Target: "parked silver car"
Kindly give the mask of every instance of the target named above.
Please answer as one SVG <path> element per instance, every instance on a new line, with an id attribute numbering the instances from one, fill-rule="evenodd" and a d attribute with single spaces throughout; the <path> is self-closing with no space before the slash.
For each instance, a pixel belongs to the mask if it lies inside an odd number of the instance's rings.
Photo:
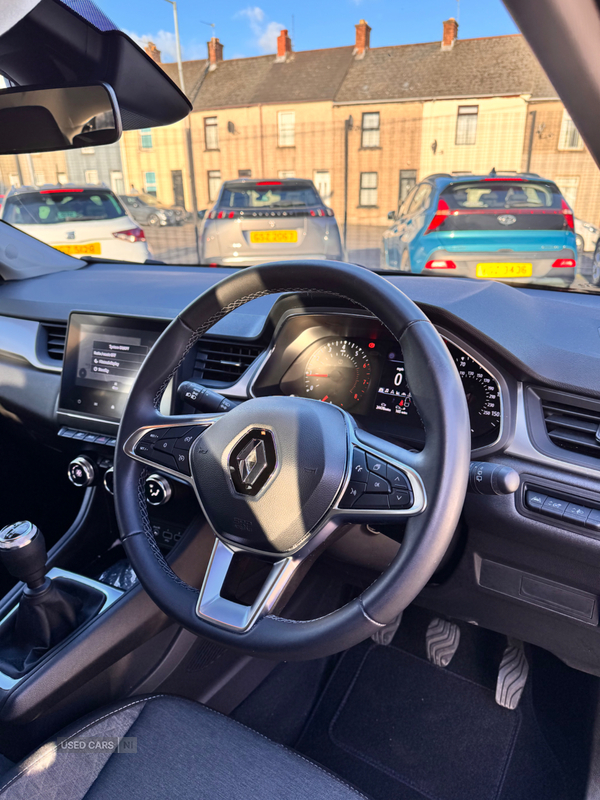
<path id="1" fill-rule="evenodd" d="M 344 255 L 338 227 L 332 210 L 323 203 L 312 181 L 303 179 L 283 179 L 269 180 L 240 179 L 224 182 L 215 205 L 205 216 L 202 227 L 201 263 L 228 266 L 248 266 L 276 259 L 317 259 L 344 260 Z"/>

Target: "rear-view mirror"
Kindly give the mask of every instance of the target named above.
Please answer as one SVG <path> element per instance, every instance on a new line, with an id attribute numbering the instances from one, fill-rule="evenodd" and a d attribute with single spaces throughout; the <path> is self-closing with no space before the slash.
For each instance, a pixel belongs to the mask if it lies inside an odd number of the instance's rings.
<path id="1" fill-rule="evenodd" d="M 0 91 L 0 154 L 14 154 L 72 149 L 110 144 L 120 139 L 122 130 L 120 114 L 115 96 L 111 87 L 103 82 L 90 85 L 71 85 L 58 88 L 41 86 L 31 87 L 15 87 Z"/>
<path id="2" fill-rule="evenodd" d="M 396 216 L 396 215 L 395 211 L 389 211 L 387 215 L 387 218 L 390 220 L 394 220 Z"/>

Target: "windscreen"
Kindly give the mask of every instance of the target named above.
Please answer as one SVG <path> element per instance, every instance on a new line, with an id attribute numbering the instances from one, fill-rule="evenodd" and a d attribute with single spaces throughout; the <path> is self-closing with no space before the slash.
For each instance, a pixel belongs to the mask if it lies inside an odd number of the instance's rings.
<path id="1" fill-rule="evenodd" d="M 217 207 L 222 208 L 242 209 L 247 208 L 294 208 L 320 205 L 320 201 L 314 189 L 306 184 L 285 184 L 278 182 L 265 182 L 255 184 L 226 184 Z"/>
<path id="2" fill-rule="evenodd" d="M 86 189 L 69 191 L 53 191 L 17 194 L 7 197 L 3 217 L 5 221 L 17 225 L 50 225 L 54 224 L 109 220 L 125 216 L 125 211 L 111 191 Z"/>

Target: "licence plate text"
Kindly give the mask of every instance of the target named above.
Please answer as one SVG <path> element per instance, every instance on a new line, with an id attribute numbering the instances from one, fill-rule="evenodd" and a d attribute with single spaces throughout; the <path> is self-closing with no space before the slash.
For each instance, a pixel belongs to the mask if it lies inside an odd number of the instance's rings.
<path id="1" fill-rule="evenodd" d="M 297 243 L 297 230 L 274 230 L 272 231 L 250 231 L 250 242 L 255 244 L 278 243 Z"/>
<path id="2" fill-rule="evenodd" d="M 532 277 L 532 263 L 514 263 L 506 262 L 504 263 L 479 263 L 476 267 L 476 278 L 509 278 Z"/>
<path id="3" fill-rule="evenodd" d="M 98 241 L 93 243 L 66 245 L 54 245 L 55 249 L 70 255 L 101 255 L 101 245 Z"/>

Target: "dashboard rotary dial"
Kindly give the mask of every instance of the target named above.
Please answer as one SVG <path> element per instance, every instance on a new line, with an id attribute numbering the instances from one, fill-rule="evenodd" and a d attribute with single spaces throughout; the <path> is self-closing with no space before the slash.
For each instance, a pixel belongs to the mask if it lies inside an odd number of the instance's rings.
<path id="1" fill-rule="evenodd" d="M 312 355 L 306 364 L 304 380 L 305 384 L 304 388 L 306 396 L 336 405 L 345 409 L 350 409 L 360 401 L 369 387 L 371 376 L 371 363 L 364 349 L 348 339 L 341 338 L 328 341 L 320 346 Z"/>

